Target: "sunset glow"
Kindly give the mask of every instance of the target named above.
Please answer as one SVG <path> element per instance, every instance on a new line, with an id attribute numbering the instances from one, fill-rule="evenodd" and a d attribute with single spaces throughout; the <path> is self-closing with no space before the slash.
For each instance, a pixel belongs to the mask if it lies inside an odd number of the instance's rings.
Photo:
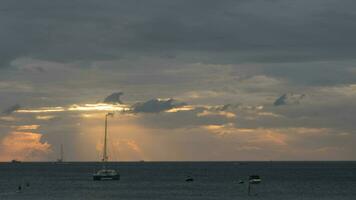
<path id="1" fill-rule="evenodd" d="M 191 161 L 284 160 L 355 160 L 356 144 L 355 122 L 356 111 L 355 20 L 355 1 L 349 0 L 267 0 L 180 1 L 176 0 L 132 1 L 39 1 L 29 0 L 23 1 L 3 0 L 0 11 L 2 29 L 0 54 L 0 161 L 8 161 L 13 159 L 54 161 L 58 159 L 61 145 L 65 147 L 66 159 L 72 161 L 99 161 L 106 123 L 111 152 L 118 155 L 109 154 L 112 160 Z"/>

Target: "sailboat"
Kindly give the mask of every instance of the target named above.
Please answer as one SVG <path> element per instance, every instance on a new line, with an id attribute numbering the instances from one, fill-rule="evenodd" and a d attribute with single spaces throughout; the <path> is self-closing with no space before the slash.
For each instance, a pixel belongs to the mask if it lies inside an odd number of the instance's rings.
<path id="1" fill-rule="evenodd" d="M 64 161 L 64 157 L 63 154 L 64 156 L 63 148 L 63 144 L 61 144 L 60 147 L 60 156 L 57 160 L 57 163 L 61 163 Z"/>
<path id="2" fill-rule="evenodd" d="M 104 143 L 103 150 L 102 165 L 102 169 L 93 174 L 93 180 L 97 181 L 100 180 L 118 180 L 120 179 L 120 175 L 116 170 L 112 169 L 107 169 L 106 163 L 108 162 L 107 147 L 107 117 L 109 116 L 113 116 L 113 113 L 107 113 L 105 116 L 105 124 Z"/>

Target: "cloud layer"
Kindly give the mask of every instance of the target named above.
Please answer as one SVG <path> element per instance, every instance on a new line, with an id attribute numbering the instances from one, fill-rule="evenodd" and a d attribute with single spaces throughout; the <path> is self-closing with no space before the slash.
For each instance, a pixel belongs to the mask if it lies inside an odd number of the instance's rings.
<path id="1" fill-rule="evenodd" d="M 48 2 L 43 0 L 18 1 L 14 0 L 3 0 L 0 11 L 0 41 L 0 120 L 0 134 L 2 161 L 16 158 L 27 160 L 53 160 L 57 159 L 59 144 L 64 144 L 66 151 L 71 152 L 66 158 L 70 160 L 99 160 L 97 148 L 102 142 L 103 120 L 105 113 L 113 111 L 117 113 L 109 122 L 114 146 L 123 153 L 117 157 L 126 160 L 264 160 L 318 160 L 333 159 L 355 160 L 355 141 L 354 121 L 356 112 L 356 79 L 355 52 L 356 16 L 354 10 L 356 2 L 351 0 L 274 0 L 269 1 L 225 0 L 221 1 L 205 0 L 187 0 L 175 1 L 157 0 L 141 2 L 130 0 L 111 0 L 99 1 L 89 0 Z"/>

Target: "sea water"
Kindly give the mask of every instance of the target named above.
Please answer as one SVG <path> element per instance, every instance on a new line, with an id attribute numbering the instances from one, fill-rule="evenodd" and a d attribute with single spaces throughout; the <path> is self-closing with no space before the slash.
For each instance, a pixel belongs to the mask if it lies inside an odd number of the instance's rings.
<path id="1" fill-rule="evenodd" d="M 27 200 L 57 200 L 61 199 L 88 200 L 96 199 L 101 200 L 114 199 L 127 200 L 136 199 L 173 200 L 185 200 L 189 199 L 200 200 L 248 199 L 283 200 L 295 199 L 308 200 L 356 200 L 356 162 L 128 162 L 110 163 L 108 168 L 118 169 L 122 178 L 118 181 L 92 181 L 92 173 L 101 167 L 101 163 L 22 163 L 0 163 L 0 200 L 12 199 Z M 259 175 L 263 181 L 259 184 L 251 185 L 250 196 L 248 192 L 248 175 Z M 185 181 L 187 177 L 192 177 L 195 181 L 189 182 Z"/>

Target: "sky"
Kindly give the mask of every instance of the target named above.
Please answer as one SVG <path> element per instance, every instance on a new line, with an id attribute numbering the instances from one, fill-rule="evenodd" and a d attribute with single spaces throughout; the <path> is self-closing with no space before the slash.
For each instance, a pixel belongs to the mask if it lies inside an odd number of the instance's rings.
<path id="1" fill-rule="evenodd" d="M 356 160 L 356 135 L 354 122 L 356 111 L 356 2 L 352 0 L 214 0 L 82 0 L 60 1 L 34 0 L 1 0 L 0 8 L 0 162 L 14 159 L 26 161 L 52 161 L 58 159 L 60 144 L 64 146 L 64 159 L 70 161 L 99 161 L 102 153 L 105 113 L 113 112 L 114 116 L 108 118 L 109 148 L 109 159 L 116 161 L 219 161 L 242 160 Z"/>

